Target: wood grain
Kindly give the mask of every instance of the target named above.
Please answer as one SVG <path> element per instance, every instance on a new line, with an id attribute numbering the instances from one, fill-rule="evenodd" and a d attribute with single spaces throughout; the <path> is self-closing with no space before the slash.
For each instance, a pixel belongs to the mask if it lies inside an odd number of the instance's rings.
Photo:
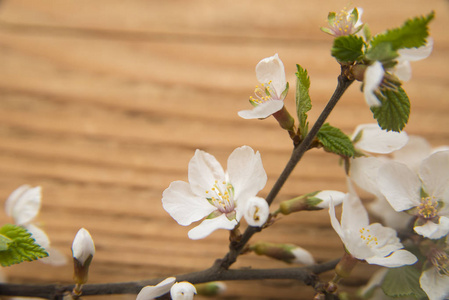
<path id="1" fill-rule="evenodd" d="M 265 196 L 288 160 L 292 143 L 272 118 L 263 121 L 239 119 L 237 111 L 248 108 L 247 100 L 256 83 L 254 66 L 262 58 L 278 53 L 284 62 L 289 82 L 293 83 L 296 62 L 308 69 L 312 81 L 311 92 L 314 106 L 309 119 L 314 121 L 335 88 L 339 68 L 329 54 L 332 39 L 318 30 L 324 25 L 328 11 L 342 9 L 346 1 L 241 1 L 237 2 L 196 0 L 140 1 L 97 0 L 37 1 L 10 0 L 0 2 L 0 198 L 3 202 L 16 187 L 25 183 L 43 186 L 43 205 L 38 220 L 48 233 L 54 246 L 69 257 L 72 239 L 80 227 L 86 227 L 93 235 L 97 247 L 89 282 L 125 281 L 173 275 L 207 268 L 227 251 L 227 232 L 217 231 L 205 240 L 192 241 L 187 238 L 188 228 L 180 226 L 163 210 L 160 199 L 163 190 L 174 180 L 186 180 L 188 162 L 197 148 L 208 151 L 224 164 L 232 150 L 243 144 L 260 151 L 269 180 L 261 195 Z M 448 1 L 382 0 L 378 1 L 357 1 L 356 5 L 364 7 L 363 18 L 375 32 L 399 25 L 407 18 L 436 10 L 436 20 L 430 25 L 435 44 L 433 53 L 427 60 L 413 63 L 413 79 L 404 85 L 412 102 L 412 112 L 407 132 L 426 136 L 434 146 L 448 144 L 449 40 L 447 33 L 449 9 Z M 313 252 L 317 260 L 322 261 L 339 257 L 343 252 L 340 240 L 330 226 L 326 211 L 285 217 L 269 229 L 255 236 L 254 240 L 295 243 Z M 319 189 L 345 189 L 344 173 L 336 157 L 314 150 L 307 153 L 276 201 Z M 293 281 L 256 281 L 252 282 L 231 282 L 223 299 L 311 299 L 314 291 Z M 359 90 L 361 84 L 355 83 L 339 103 L 329 121 L 349 134 L 358 124 L 374 122 Z M 71 266 L 54 267 L 34 262 L 3 269 L 11 282 L 72 282 Z M 234 266 L 257 268 L 280 267 L 284 264 L 246 254 Z M 361 265 L 341 289 L 349 290 L 367 280 L 374 267 Z M 294 93 L 289 93 L 287 105 L 294 112 Z M 134 299 L 135 295 L 117 295 L 113 299 Z M 12 221 L 1 211 L 3 223 Z"/>

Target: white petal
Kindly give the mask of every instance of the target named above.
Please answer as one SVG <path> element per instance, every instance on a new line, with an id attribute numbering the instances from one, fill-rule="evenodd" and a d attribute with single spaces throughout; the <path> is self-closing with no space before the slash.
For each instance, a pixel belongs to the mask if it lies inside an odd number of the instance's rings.
<path id="1" fill-rule="evenodd" d="M 228 158 L 227 169 L 229 177 L 229 181 L 234 188 L 234 199 L 237 200 L 237 206 L 242 206 L 241 208 L 245 209 L 247 200 L 251 197 L 255 196 L 261 189 L 263 189 L 267 181 L 267 176 L 263 166 L 259 151 L 254 154 L 254 150 L 248 146 L 243 146 L 234 150 Z"/>
<path id="2" fill-rule="evenodd" d="M 449 199 L 444 199 L 444 197 L 449 196 L 449 151 L 441 151 L 433 154 L 424 160 L 421 165 L 419 172 L 420 178 L 422 179 L 425 191 L 431 196 L 435 196 L 438 200 L 446 200 L 447 203 L 449 203 Z"/>
<path id="3" fill-rule="evenodd" d="M 377 196 L 382 196 L 379 189 L 377 181 L 378 176 L 377 175 L 380 167 L 387 160 L 376 157 L 358 157 L 350 160 L 350 176 L 351 180 L 355 182 L 357 186 L 370 193 Z"/>
<path id="4" fill-rule="evenodd" d="M 8 215 L 13 217 L 16 224 L 21 225 L 28 223 L 36 217 L 39 212 L 41 204 L 41 188 L 40 186 L 32 188 L 27 185 L 23 185 L 18 188 L 10 195 L 6 201 L 5 205 L 5 209 Z"/>
<path id="5" fill-rule="evenodd" d="M 362 227 L 366 227 L 369 223 L 368 214 L 360 199 L 356 193 L 349 179 L 347 179 L 348 192 L 348 196 L 343 203 L 342 208 L 341 227 L 342 225 L 343 230 L 352 230 L 356 231 Z"/>
<path id="6" fill-rule="evenodd" d="M 277 53 L 275 55 L 261 60 L 256 66 L 256 76 L 259 82 L 265 84 L 270 82 L 275 89 L 278 99 L 286 87 L 286 78 L 285 73 L 284 66 Z"/>
<path id="7" fill-rule="evenodd" d="M 432 150 L 431 145 L 423 137 L 411 135 L 408 140 L 408 143 L 402 148 L 394 152 L 393 153 L 393 158 L 397 161 L 405 164 L 412 170 L 418 174 L 419 167 L 423 159 L 430 155 Z"/>
<path id="8" fill-rule="evenodd" d="M 280 100 L 271 100 L 269 101 L 268 101 L 258 105 L 251 110 L 247 110 L 239 111 L 238 114 L 241 117 L 245 119 L 263 119 L 268 117 L 282 109 L 284 105 L 284 101 Z"/>
<path id="9" fill-rule="evenodd" d="M 336 219 L 335 208 L 332 199 L 331 199 L 329 207 L 329 212 L 331 224 L 334 229 L 339 236 L 344 244 L 346 239 L 340 224 L 337 218 Z"/>
<path id="10" fill-rule="evenodd" d="M 293 263 L 303 264 L 308 266 L 311 265 L 315 264 L 315 261 L 311 253 L 308 251 L 298 246 L 291 251 L 295 258 L 292 262 Z"/>
<path id="11" fill-rule="evenodd" d="M 405 82 L 410 80 L 412 76 L 412 71 L 411 66 L 409 61 L 401 61 L 403 62 L 398 62 L 397 66 L 396 64 L 392 73 L 400 80 Z"/>
<path id="12" fill-rule="evenodd" d="M 384 73 L 385 73 L 382 64 L 377 61 L 371 65 L 367 68 L 364 74 L 364 81 L 363 79 L 364 86 L 363 90 L 366 102 L 370 107 L 375 106 L 380 106 L 381 102 L 379 101 L 374 93 L 378 88 L 383 79 Z"/>
<path id="13" fill-rule="evenodd" d="M 439 274 L 436 268 L 432 267 L 422 272 L 420 279 L 420 284 L 421 288 L 425 291 L 430 300 L 440 300 L 447 299 L 447 296 L 449 296 L 449 276 Z"/>
<path id="14" fill-rule="evenodd" d="M 416 256 L 414 255 L 410 252 L 406 250 L 399 250 L 394 252 L 390 255 L 386 257 L 375 257 L 367 258 L 366 261 L 370 264 L 374 264 L 383 266 L 391 268 L 398 267 L 406 265 L 410 265 L 414 264 L 417 260 Z"/>
<path id="15" fill-rule="evenodd" d="M 195 194 L 202 197 L 207 198 L 208 196 L 206 192 L 211 190 L 216 181 L 221 182 L 225 179 L 225 174 L 223 168 L 213 155 L 200 150 L 196 150 L 195 154 L 189 163 L 188 170 L 188 176 L 191 190 Z"/>
<path id="16" fill-rule="evenodd" d="M 251 197 L 247 202 L 246 208 L 244 214 L 245 219 L 250 226 L 255 226 L 260 227 L 264 225 L 267 220 L 270 213 L 268 204 L 265 199 L 258 197 Z"/>
<path id="17" fill-rule="evenodd" d="M 343 200 L 349 195 L 347 194 L 339 191 L 331 190 L 324 190 L 312 197 L 317 198 L 318 198 L 322 200 L 316 207 L 324 208 L 328 208 L 331 200 L 332 199 L 334 206 L 339 205 L 343 202 Z"/>
<path id="18" fill-rule="evenodd" d="M 161 296 L 165 294 L 170 291 L 170 289 L 174 283 L 175 283 L 176 279 L 175 277 L 169 277 L 161 282 L 155 286 L 147 286 L 143 288 L 142 289 L 137 296 L 136 300 L 148 300 L 156 298 Z"/>
<path id="19" fill-rule="evenodd" d="M 382 220 L 382 223 L 386 226 L 392 228 L 396 230 L 403 230 L 407 229 L 410 223 L 413 216 L 410 215 L 404 212 L 398 212 L 393 209 L 384 196 L 376 197 L 374 202 L 369 203 L 368 208 L 371 213 Z"/>
<path id="20" fill-rule="evenodd" d="M 67 257 L 57 249 L 51 247 L 45 249 L 49 255 L 49 256 L 38 260 L 40 261 L 40 262 L 54 266 L 61 266 L 67 264 Z"/>
<path id="21" fill-rule="evenodd" d="M 170 292 L 171 298 L 174 300 L 192 300 L 194 296 L 197 292 L 195 286 L 190 283 L 186 281 L 176 283 L 171 287 Z"/>
<path id="22" fill-rule="evenodd" d="M 216 210 L 216 207 L 209 203 L 205 198 L 197 196 L 192 192 L 188 183 L 181 181 L 173 181 L 170 185 L 163 193 L 162 198 L 162 204 L 164 209 L 181 225 L 186 226 L 207 216 L 211 213 Z"/>
<path id="23" fill-rule="evenodd" d="M 95 248 L 93 240 L 90 234 L 86 229 L 82 228 L 77 232 L 77 233 L 73 241 L 72 246 L 72 253 L 74 258 L 75 258 L 83 265 L 89 257 L 94 255 L 95 253 Z"/>
<path id="24" fill-rule="evenodd" d="M 228 219 L 225 214 L 219 216 L 211 219 L 206 219 L 200 224 L 194 228 L 190 230 L 188 234 L 189 238 L 195 240 L 204 238 L 211 234 L 214 231 L 218 229 L 223 229 L 230 230 L 234 229 L 237 224 L 237 222 L 235 219 L 231 220 Z"/>
<path id="25" fill-rule="evenodd" d="M 390 162 L 383 164 L 378 173 L 378 182 L 380 191 L 386 198 L 392 207 L 397 211 L 403 211 L 419 205 L 421 198 L 420 194 L 421 182 L 416 174 L 403 164 L 395 162 Z"/>
<path id="26" fill-rule="evenodd" d="M 432 239 L 439 239 L 445 236 L 449 233 L 449 218 L 445 217 L 440 217 L 439 219 L 439 223 L 437 224 L 430 221 L 427 221 L 424 225 L 420 226 L 415 226 L 414 229 L 417 233 L 425 237 Z"/>
<path id="27" fill-rule="evenodd" d="M 398 52 L 399 56 L 397 59 L 399 62 L 404 61 L 416 61 L 424 59 L 428 57 L 431 53 L 433 49 L 433 39 L 429 38 L 426 45 L 422 46 L 418 48 L 409 48 L 399 49 Z"/>
<path id="28" fill-rule="evenodd" d="M 25 228 L 30 234 L 31 232 L 31 236 L 35 241 L 38 245 L 45 249 L 49 248 L 50 244 L 50 241 L 48 235 L 41 229 L 37 226 L 33 224 L 27 224 L 22 226 Z"/>
<path id="29" fill-rule="evenodd" d="M 406 145 L 408 138 L 407 134 L 403 131 L 399 133 L 398 132 L 382 130 L 377 124 L 362 124 L 357 127 L 353 135 L 353 139 L 362 130 L 362 134 L 360 140 L 355 144 L 356 148 L 369 152 L 382 154 L 386 154 L 399 149 Z"/>

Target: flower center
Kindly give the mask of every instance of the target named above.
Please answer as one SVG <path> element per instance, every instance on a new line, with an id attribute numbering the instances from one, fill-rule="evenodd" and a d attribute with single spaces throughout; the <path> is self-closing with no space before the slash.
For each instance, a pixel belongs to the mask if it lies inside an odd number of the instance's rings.
<path id="1" fill-rule="evenodd" d="M 255 97 L 250 96 L 249 101 L 255 106 L 264 103 L 271 100 L 278 100 L 276 91 L 272 84 L 272 80 L 266 84 L 262 83 L 260 86 L 256 86 L 254 91 Z"/>
<path id="2" fill-rule="evenodd" d="M 438 202 L 436 201 L 434 197 L 423 197 L 419 206 L 417 207 L 419 216 L 425 219 L 431 219 L 437 216 L 438 210 Z"/>
<path id="3" fill-rule="evenodd" d="M 354 25 L 357 21 L 354 15 L 349 13 L 346 8 L 344 8 L 336 15 L 335 20 L 332 26 L 332 30 L 333 30 L 335 35 L 338 36 L 347 35 L 352 34 L 354 29 Z"/>
<path id="4" fill-rule="evenodd" d="M 211 190 L 205 192 L 212 196 L 209 198 L 207 198 L 211 204 L 215 206 L 222 213 L 230 213 L 234 211 L 235 207 L 235 202 L 233 198 L 234 196 L 234 189 L 231 184 L 224 181 L 220 183 L 216 180 Z"/>
<path id="5" fill-rule="evenodd" d="M 435 266 L 440 274 L 449 276 L 449 258 L 446 252 L 445 252 L 441 250 L 434 250 L 436 251 L 432 251 L 432 252 L 429 259 L 433 266 Z"/>
<path id="6" fill-rule="evenodd" d="M 360 234 L 360 238 L 364 241 L 366 245 L 370 247 L 377 246 L 378 244 L 378 238 L 370 233 L 370 230 L 363 227 L 359 230 Z"/>

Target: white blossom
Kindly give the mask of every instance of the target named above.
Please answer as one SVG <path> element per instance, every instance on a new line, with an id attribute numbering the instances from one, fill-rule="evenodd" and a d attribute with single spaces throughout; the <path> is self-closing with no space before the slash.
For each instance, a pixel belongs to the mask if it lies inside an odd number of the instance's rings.
<path id="1" fill-rule="evenodd" d="M 375 264 L 388 267 L 397 267 L 416 263 L 417 258 L 407 250 L 402 250 L 403 246 L 400 242 L 395 230 L 391 228 L 385 227 L 378 223 L 369 224 L 368 215 L 366 210 L 350 184 L 347 185 L 350 187 L 349 197 L 345 199 L 343 203 L 341 221 L 337 220 L 334 206 L 332 202 L 329 208 L 329 212 L 332 226 L 339 236 L 344 244 L 347 251 L 354 257 L 360 260 L 364 260 L 370 264 Z"/>
<path id="2" fill-rule="evenodd" d="M 189 182 L 177 181 L 173 182 L 163 193 L 162 203 L 164 208 L 180 225 L 187 226 L 194 222 L 204 219 L 201 224 L 190 230 L 188 234 L 191 239 L 197 239 L 204 238 L 217 229 L 223 229 L 232 230 L 239 222 L 246 210 L 248 200 L 256 195 L 266 184 L 267 176 L 263 167 L 259 152 L 255 153 L 253 149 L 247 146 L 243 146 L 234 150 L 228 158 L 227 171 L 226 173 L 215 157 L 201 150 L 196 150 L 194 157 L 189 161 L 188 176 Z"/>
<path id="3" fill-rule="evenodd" d="M 24 228 L 29 232 L 38 245 L 45 249 L 50 256 L 38 260 L 41 262 L 58 266 L 60 265 L 64 265 L 67 261 L 66 257 L 59 251 L 50 246 L 50 240 L 47 234 L 38 226 L 33 222 L 39 213 L 41 206 L 42 191 L 40 186 L 34 187 L 27 185 L 22 185 L 12 192 L 5 202 L 5 210 L 7 215 L 13 218 L 15 224 Z"/>
<path id="4" fill-rule="evenodd" d="M 396 59 L 397 63 L 394 68 L 392 72 L 393 74 L 403 81 L 410 81 L 412 73 L 410 62 L 413 61 L 418 61 L 427 58 L 431 53 L 433 49 L 433 39 L 429 38 L 426 45 L 416 48 L 404 48 L 398 50 L 399 57 Z"/>
<path id="5" fill-rule="evenodd" d="M 382 65 L 379 61 L 375 61 L 373 64 L 367 67 L 364 74 L 363 85 L 363 89 L 365 100 L 369 107 L 377 106 L 381 106 L 382 103 L 380 102 L 375 93 L 378 89 L 384 77 L 385 71 Z"/>
<path id="6" fill-rule="evenodd" d="M 255 107 L 251 110 L 245 110 L 237 112 L 239 116 L 245 119 L 253 119 L 266 118 L 282 109 L 284 105 L 284 99 L 286 95 L 287 83 L 285 73 L 284 66 L 277 53 L 275 55 L 262 59 L 256 66 L 256 76 L 261 86 L 256 86 L 254 93 L 256 97 L 250 97 L 250 103 Z"/>
<path id="7" fill-rule="evenodd" d="M 378 124 L 370 123 L 372 124 L 362 124 L 357 126 L 352 136 L 352 139 L 356 148 L 367 152 L 379 154 L 387 154 L 400 149 L 406 145 L 408 141 L 408 134 L 404 131 L 399 132 L 382 130 Z"/>
<path id="8" fill-rule="evenodd" d="M 419 174 L 417 174 L 405 165 L 401 163 L 393 161 L 385 164 L 379 169 L 378 182 L 380 190 L 393 208 L 397 211 L 408 211 L 418 217 L 414 230 L 419 234 L 425 237 L 433 239 L 439 239 L 449 233 L 449 151 L 440 151 L 423 160 L 420 166 Z"/>

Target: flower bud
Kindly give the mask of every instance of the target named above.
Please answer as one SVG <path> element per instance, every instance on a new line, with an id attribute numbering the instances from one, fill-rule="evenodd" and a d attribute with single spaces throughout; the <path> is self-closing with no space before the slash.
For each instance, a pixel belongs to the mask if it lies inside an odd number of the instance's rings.
<path id="1" fill-rule="evenodd" d="M 198 295 L 208 296 L 208 297 L 220 295 L 226 291 L 226 284 L 222 282 L 206 282 L 208 283 L 195 284 L 196 289 Z"/>
<path id="2" fill-rule="evenodd" d="M 89 232 L 85 229 L 81 228 L 76 235 L 73 241 L 72 248 L 72 253 L 74 260 L 74 279 L 77 284 L 83 284 L 87 282 L 89 266 L 93 257 L 95 253 L 95 248 L 93 240 Z"/>
<path id="3" fill-rule="evenodd" d="M 312 255 L 306 250 L 298 246 L 291 244 L 279 244 L 262 242 L 258 242 L 255 244 L 250 246 L 250 250 L 254 251 L 257 255 L 263 255 L 289 263 L 295 263 L 307 265 L 311 265 L 315 263 Z"/>
<path id="4" fill-rule="evenodd" d="M 282 214 L 287 215 L 294 212 L 306 210 L 320 210 L 328 207 L 332 198 L 334 205 L 338 205 L 342 203 L 346 196 L 346 194 L 338 191 L 328 190 L 323 191 L 318 191 L 288 200 L 281 202 L 279 210 Z"/>
<path id="5" fill-rule="evenodd" d="M 176 283 L 171 287 L 170 292 L 171 298 L 174 300 L 192 300 L 194 296 L 197 292 L 195 286 L 190 283 L 186 281 Z"/>
<path id="6" fill-rule="evenodd" d="M 250 226 L 255 226 L 260 227 L 264 225 L 267 220 L 270 213 L 268 204 L 265 199 L 258 197 L 253 197 L 248 200 L 246 208 L 244 214 L 245 219 Z"/>

